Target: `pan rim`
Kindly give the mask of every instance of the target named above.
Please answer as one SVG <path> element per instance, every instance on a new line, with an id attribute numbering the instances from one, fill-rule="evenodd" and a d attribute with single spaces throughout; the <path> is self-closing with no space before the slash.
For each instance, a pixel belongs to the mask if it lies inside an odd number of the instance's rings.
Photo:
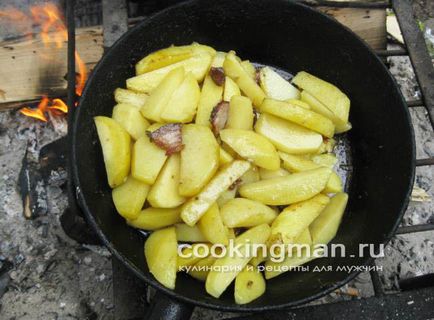
<path id="1" fill-rule="evenodd" d="M 76 190 L 76 194 L 79 205 L 85 214 L 87 220 L 102 242 L 104 246 L 108 248 L 110 252 L 138 277 L 148 285 L 164 293 L 175 300 L 193 305 L 221 311 L 234 312 L 259 312 L 277 310 L 299 306 L 315 300 L 324 296 L 344 285 L 356 277 L 362 270 L 356 270 L 348 274 L 346 278 L 326 288 L 322 288 L 316 293 L 307 297 L 279 304 L 259 306 L 239 305 L 227 305 L 215 304 L 211 301 L 195 300 L 185 296 L 165 287 L 152 278 L 145 275 L 122 254 L 116 249 L 100 228 L 90 209 L 86 203 L 85 198 L 80 189 L 81 184 L 77 165 L 77 143 L 78 119 L 82 108 L 80 108 L 81 102 L 80 98 L 78 106 L 74 113 L 71 140 L 70 151 L 72 162 L 73 180 Z M 406 120 L 409 125 L 411 141 L 411 171 L 409 177 L 407 194 L 403 200 L 400 212 L 396 214 L 397 219 L 390 231 L 384 237 L 383 245 L 387 245 L 391 239 L 395 234 L 410 201 L 411 187 L 413 185 L 415 177 L 415 136 L 410 114 L 403 96 L 395 79 L 381 60 L 369 46 L 357 35 L 352 30 L 321 12 L 304 4 L 292 1 L 284 0 L 272 0 L 276 3 L 288 4 L 301 7 L 316 15 L 320 18 L 336 26 L 344 29 L 362 45 L 372 55 L 379 66 L 388 75 L 399 95 L 402 103 L 401 106 L 405 109 L 404 113 Z M 121 36 L 103 56 L 95 67 L 85 86 L 82 97 L 85 97 L 94 76 L 108 58 L 110 51 L 124 41 L 127 36 L 160 16 L 165 14 L 169 11 L 177 9 L 200 2 L 205 3 L 207 0 L 189 0 L 165 9 L 154 14 L 140 22 Z M 362 259 L 361 266 L 369 266 L 374 259 L 366 257 Z"/>

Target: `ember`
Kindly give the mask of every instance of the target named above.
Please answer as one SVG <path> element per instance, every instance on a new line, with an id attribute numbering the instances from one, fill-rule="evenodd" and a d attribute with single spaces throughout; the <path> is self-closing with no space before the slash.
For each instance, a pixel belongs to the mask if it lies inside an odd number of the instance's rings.
<path id="1" fill-rule="evenodd" d="M 18 30 L 26 37 L 33 38 L 32 29 L 32 24 L 36 24 L 41 26 L 40 37 L 45 47 L 49 50 L 61 49 L 68 40 L 67 29 L 65 25 L 63 16 L 58 7 L 50 3 L 32 6 L 30 10 L 30 15 L 13 8 L 8 8 L 0 12 L 0 20 L 7 20 L 12 23 L 26 21 L 31 22 L 27 25 L 16 24 Z M 23 107 L 20 112 L 25 115 L 46 122 L 47 120 L 47 113 L 54 115 L 60 115 L 68 112 L 68 106 L 60 99 L 51 99 L 44 95 L 36 108 Z M 76 50 L 75 57 L 78 69 L 76 80 L 76 95 L 81 96 L 87 77 L 87 67 Z M 44 58 L 43 53 L 40 57 Z"/>

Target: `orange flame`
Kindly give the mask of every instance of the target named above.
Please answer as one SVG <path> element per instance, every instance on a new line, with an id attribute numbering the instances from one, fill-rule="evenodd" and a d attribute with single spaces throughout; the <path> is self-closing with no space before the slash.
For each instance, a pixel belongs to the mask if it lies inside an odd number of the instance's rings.
<path id="1" fill-rule="evenodd" d="M 33 6 L 30 10 L 31 15 L 27 15 L 20 11 L 13 8 L 8 8 L 4 11 L 0 11 L 0 20 L 4 18 L 16 23 L 18 29 L 22 31 L 23 35 L 32 37 L 31 31 L 31 27 L 26 28 L 17 22 L 30 21 L 41 26 L 40 36 L 44 46 L 48 48 L 54 45 L 57 49 L 61 49 L 68 40 L 67 29 L 65 25 L 63 16 L 56 5 L 49 3 L 46 4 Z M 23 107 L 20 111 L 24 115 L 38 119 L 42 121 L 47 121 L 46 113 L 49 112 L 53 114 L 63 114 L 68 112 L 68 107 L 61 99 L 50 99 L 44 96 L 36 108 Z M 76 50 L 75 57 L 78 69 L 78 73 L 76 77 L 76 92 L 77 96 L 81 96 L 87 77 L 87 67 Z"/>

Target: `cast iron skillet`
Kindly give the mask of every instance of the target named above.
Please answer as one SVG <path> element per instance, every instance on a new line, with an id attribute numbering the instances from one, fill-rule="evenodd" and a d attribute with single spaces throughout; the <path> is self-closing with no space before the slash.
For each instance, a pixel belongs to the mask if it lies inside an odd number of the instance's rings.
<path id="1" fill-rule="evenodd" d="M 383 64 L 355 34 L 326 16 L 303 5 L 281 0 L 225 0 L 217 1 L 193 0 L 163 11 L 142 22 L 124 35 L 102 58 L 88 82 L 75 116 L 72 134 L 72 150 L 73 172 L 79 202 L 89 221 L 105 245 L 139 278 L 164 293 L 159 299 L 168 295 L 180 304 L 184 303 L 228 311 L 262 311 L 298 305 L 322 296 L 354 278 L 358 272 L 301 272 L 287 273 L 267 282 L 267 290 L 263 296 L 247 305 L 235 305 L 231 288 L 218 300 L 205 293 L 204 284 L 180 273 L 174 291 L 164 288 L 151 275 L 145 262 L 143 250 L 144 239 L 138 232 L 127 226 L 115 210 L 106 177 L 102 154 L 93 120 L 96 115 L 110 116 L 114 105 L 113 92 L 116 87 L 125 87 L 125 79 L 134 75 L 134 64 L 147 53 L 172 45 L 188 44 L 194 41 L 210 45 L 223 52 L 234 48 L 240 56 L 256 62 L 274 66 L 293 73 L 305 70 L 335 84 L 349 95 L 352 102 L 350 118 L 353 128 L 348 135 L 353 163 L 353 170 L 349 186 L 349 203 L 341 226 L 334 242 L 346 244 L 347 258 L 324 258 L 312 262 L 310 266 L 347 266 L 368 264 L 370 259 L 358 256 L 358 245 L 362 243 L 383 244 L 392 237 L 407 206 L 414 175 L 414 137 L 408 111 L 397 85 Z M 171 311 L 186 311 L 173 303 Z"/>

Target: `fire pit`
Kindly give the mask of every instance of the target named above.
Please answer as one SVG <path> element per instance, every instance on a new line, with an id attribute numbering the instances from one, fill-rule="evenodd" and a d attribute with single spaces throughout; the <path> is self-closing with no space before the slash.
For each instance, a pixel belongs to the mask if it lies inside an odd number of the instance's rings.
<path id="1" fill-rule="evenodd" d="M 73 2 L 68 0 L 68 65 L 64 63 L 63 76 L 67 73 L 68 92 L 64 87 L 41 91 L 48 96 L 39 101 L 39 94 L 25 96 L 27 103 L 18 102 L 20 95 L 11 96 L 1 83 L 0 87 L 5 93 L 7 107 L 18 106 L 22 109 L 0 113 L 1 176 L 4 181 L 0 187 L 1 196 L 0 251 L 0 276 L 1 316 L 7 318 L 14 317 L 46 319 L 69 316 L 94 319 L 101 317 L 120 319 L 139 318 L 144 314 L 150 291 L 126 271 L 122 265 L 110 257 L 108 251 L 98 245 L 98 241 L 87 225 L 75 202 L 75 190 L 68 176 L 68 153 L 65 135 L 67 127 L 64 102 L 66 97 L 70 115 L 74 111 L 76 95 L 80 95 L 85 76 L 84 65 L 92 66 L 95 61 L 81 56 L 80 40 L 83 30 L 74 28 Z M 377 33 L 375 38 L 365 38 L 386 60 L 406 95 L 415 126 L 418 145 L 418 175 L 413 201 L 405 217 L 397 236 L 386 249 L 386 257 L 375 261 L 378 267 L 362 274 L 350 284 L 330 295 L 305 307 L 291 311 L 272 314 L 276 318 L 294 317 L 298 319 L 317 317 L 325 313 L 340 314 L 349 318 L 360 318 L 361 311 L 367 318 L 398 313 L 422 317 L 432 315 L 429 301 L 433 299 L 434 245 L 433 240 L 434 220 L 432 203 L 427 201 L 432 195 L 432 157 L 434 153 L 432 123 L 434 106 L 432 64 L 421 44 L 422 39 L 405 1 L 393 2 L 408 48 L 389 38 L 388 50 L 384 47 L 386 35 Z M 104 41 L 99 28 L 94 28 L 92 42 L 97 43 L 98 53 L 102 53 L 102 42 L 107 47 L 134 22 L 140 19 L 130 12 L 148 13 L 162 8 L 155 5 L 146 7 L 137 2 L 130 2 L 128 7 L 121 5 L 122 1 L 102 1 Z M 343 20 L 342 13 L 354 26 L 355 17 L 362 12 L 371 19 L 384 15 L 389 3 L 321 3 L 315 5 Z M 58 35 L 51 42 L 57 48 L 58 42 L 66 47 L 66 36 L 60 20 L 50 21 Z M 193 316 L 198 319 L 236 316 L 198 309 Z M 412 59 L 416 78 L 412 71 L 407 55 Z M 10 39 L 4 47 L 19 48 L 18 43 L 11 47 Z M 12 51 L 19 49 L 5 49 L 12 60 Z M 42 33 L 41 38 L 49 39 L 50 33 L 46 36 Z M 127 7 L 131 18 L 127 19 Z M 76 75 L 74 60 L 78 66 Z M 380 307 L 386 302 L 387 308 Z M 20 192 L 14 191 L 18 185 Z"/>

